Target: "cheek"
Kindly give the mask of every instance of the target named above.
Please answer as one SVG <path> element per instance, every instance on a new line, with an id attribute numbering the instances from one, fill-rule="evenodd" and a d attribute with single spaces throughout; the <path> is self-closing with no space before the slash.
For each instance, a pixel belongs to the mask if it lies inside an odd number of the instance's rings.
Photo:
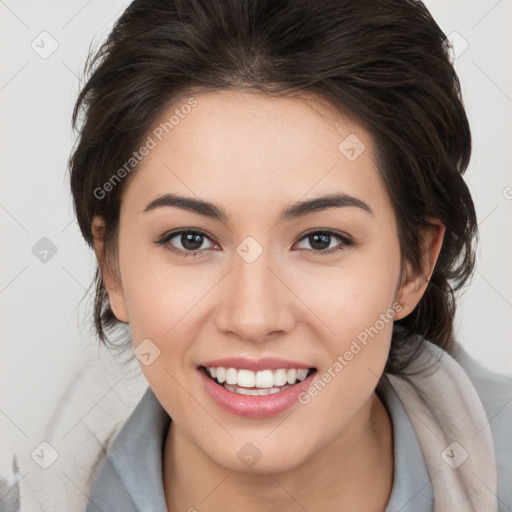
<path id="1" fill-rule="evenodd" d="M 149 338 L 176 363 L 175 355 L 184 351 L 190 342 L 195 336 L 194 328 L 198 321 L 197 316 L 200 310 L 201 297 L 207 292 L 208 288 L 204 282 L 195 282 L 185 278 L 178 271 L 167 269 L 167 273 L 159 272 L 157 266 L 134 278 L 130 283 L 126 292 L 127 304 L 131 330 L 135 345 L 143 339 Z"/>
<path id="2" fill-rule="evenodd" d="M 329 280 L 329 288 L 310 293 L 316 302 L 311 308 L 321 316 L 322 322 L 315 321 L 319 328 L 317 336 L 327 353 L 323 367 L 319 371 L 316 380 L 302 399 L 312 431 L 316 431 L 326 438 L 333 437 L 343 428 L 372 395 L 386 364 L 392 335 L 394 313 L 394 293 L 399 271 L 399 257 L 391 259 L 391 254 L 387 254 L 388 259 L 372 258 L 359 261 L 358 266 L 335 271 Z"/>
<path id="3" fill-rule="evenodd" d="M 305 298 L 307 305 L 318 317 L 327 328 L 324 332 L 330 332 L 341 344 L 353 338 L 366 329 L 374 325 L 384 313 L 388 319 L 393 317 L 393 310 L 390 311 L 394 303 L 396 286 L 400 270 L 400 261 L 398 245 L 389 244 L 388 248 L 355 251 L 336 267 L 318 269 L 301 277 L 297 275 L 295 283 L 303 283 L 299 286 L 298 295 Z"/>
<path id="4" fill-rule="evenodd" d="M 123 289 L 133 339 L 136 346 L 144 339 L 150 339 L 162 350 L 163 340 L 173 338 L 173 346 L 165 347 L 165 351 L 178 352 L 184 347 L 180 346 L 190 337 L 190 331 L 186 337 L 183 332 L 189 327 L 189 317 L 193 316 L 194 309 L 205 292 L 205 283 L 201 284 L 190 267 L 176 265 L 166 259 L 162 248 L 137 242 L 128 235 L 119 243 L 123 249 L 120 260 Z"/>
<path id="5" fill-rule="evenodd" d="M 329 327 L 329 332 L 323 327 L 321 338 L 329 354 L 323 381 L 328 384 L 325 396 L 326 401 L 342 399 L 346 405 L 351 404 L 356 407 L 371 394 L 377 384 L 388 357 L 392 334 L 395 311 L 395 290 L 400 270 L 400 257 L 398 241 L 391 238 L 386 247 L 379 247 L 366 251 L 362 251 L 345 265 L 334 269 L 321 281 L 329 285 L 318 289 L 319 280 L 311 279 L 307 287 L 307 295 L 313 299 L 311 309 L 316 312 L 324 324 Z M 317 413 L 321 415 L 321 401 L 317 401 L 313 408 L 318 407 Z M 343 416 L 347 411 L 340 410 L 339 414 Z"/>

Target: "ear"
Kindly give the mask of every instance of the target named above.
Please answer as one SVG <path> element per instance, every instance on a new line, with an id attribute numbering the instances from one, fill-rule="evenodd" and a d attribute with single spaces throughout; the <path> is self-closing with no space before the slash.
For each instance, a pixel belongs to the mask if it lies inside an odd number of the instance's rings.
<path id="1" fill-rule="evenodd" d="M 429 225 L 421 228 L 422 246 L 421 273 L 413 272 L 409 263 L 406 263 L 402 283 L 397 294 L 397 302 L 402 305 L 402 309 L 396 312 L 395 321 L 407 316 L 413 311 L 421 299 L 428 285 L 430 279 L 433 272 L 441 249 L 446 228 L 438 219 L 428 218 Z"/>
<path id="2" fill-rule="evenodd" d="M 117 319 L 128 324 L 128 317 L 126 305 L 121 283 L 116 277 L 105 257 L 104 246 L 105 223 L 103 217 L 94 216 L 92 226 L 92 231 L 94 243 L 94 251 L 100 267 L 104 285 L 105 285 L 109 298 L 112 310 Z"/>

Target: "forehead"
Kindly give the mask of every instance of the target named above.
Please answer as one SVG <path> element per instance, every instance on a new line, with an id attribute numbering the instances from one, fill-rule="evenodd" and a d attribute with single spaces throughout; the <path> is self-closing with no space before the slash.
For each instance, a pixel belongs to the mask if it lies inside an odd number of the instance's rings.
<path id="1" fill-rule="evenodd" d="M 359 197 L 365 201 L 386 203 L 388 199 L 374 161 L 373 142 L 369 134 L 359 123 L 342 114 L 326 101 L 312 95 L 299 97 L 278 97 L 240 91 L 216 91 L 187 97 L 169 107 L 151 127 L 147 135 L 152 141 L 150 150 L 139 164 L 135 175 L 128 186 L 123 199 L 141 212 L 149 201 L 166 192 L 175 192 L 232 205 L 244 206 L 253 201 L 265 201 L 267 208 L 276 201 L 280 203 L 316 195 L 339 192 Z"/>

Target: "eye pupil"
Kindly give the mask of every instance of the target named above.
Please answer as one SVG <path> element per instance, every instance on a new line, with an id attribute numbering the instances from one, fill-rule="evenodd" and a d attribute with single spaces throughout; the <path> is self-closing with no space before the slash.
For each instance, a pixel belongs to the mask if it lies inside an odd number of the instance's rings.
<path id="1" fill-rule="evenodd" d="M 183 246 L 186 250 L 194 251 L 200 248 L 203 242 L 202 238 L 204 237 L 200 234 L 194 233 L 185 233 L 181 235 L 181 242 Z"/>
<path id="2" fill-rule="evenodd" d="M 310 235 L 310 243 L 312 239 L 313 241 L 311 244 L 314 250 L 325 250 L 329 245 L 330 239 L 330 235 L 321 233 L 319 234 Z M 318 246 L 318 242 L 319 244 L 321 246 Z M 326 244 L 326 247 L 323 245 Z M 320 238 L 320 243 L 319 241 Z"/>

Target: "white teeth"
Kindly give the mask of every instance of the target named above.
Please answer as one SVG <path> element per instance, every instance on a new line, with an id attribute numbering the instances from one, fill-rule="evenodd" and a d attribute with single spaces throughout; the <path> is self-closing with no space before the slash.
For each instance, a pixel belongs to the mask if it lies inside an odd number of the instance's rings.
<path id="1" fill-rule="evenodd" d="M 251 396 L 260 395 L 260 396 L 267 395 L 277 393 L 292 386 L 291 385 L 287 385 L 280 388 L 275 387 L 269 388 L 271 389 L 245 388 L 224 384 L 224 388 L 230 391 L 238 394 L 247 395 L 253 395 Z"/>
<path id="2" fill-rule="evenodd" d="M 242 369 L 238 371 L 238 376 L 237 381 L 238 385 L 245 387 L 252 388 L 250 387 L 255 387 L 255 382 L 256 380 L 254 372 L 247 370 Z"/>
<path id="3" fill-rule="evenodd" d="M 297 370 L 297 379 L 301 381 L 302 381 L 307 377 L 309 370 L 307 369 L 301 369 Z"/>
<path id="4" fill-rule="evenodd" d="M 289 369 L 287 373 L 287 381 L 289 384 L 293 384 L 296 382 L 297 378 L 297 370 L 293 369 Z"/>
<path id="5" fill-rule="evenodd" d="M 255 386 L 259 388 L 272 388 L 274 382 L 273 373 L 270 369 L 256 372 L 255 382 Z M 250 372 L 253 373 L 255 372 Z"/>
<path id="6" fill-rule="evenodd" d="M 286 384 L 287 382 L 287 370 L 285 369 L 279 369 L 274 372 L 274 385 L 277 386 L 281 386 Z"/>
<path id="7" fill-rule="evenodd" d="M 219 383 L 223 383 L 226 379 L 226 369 L 223 367 L 216 367 L 218 368 L 211 367 L 213 368 L 208 368 L 210 371 L 210 375 L 211 373 L 211 369 L 216 370 L 216 377 Z"/>
<path id="8" fill-rule="evenodd" d="M 238 383 L 238 373 L 236 369 L 234 368 L 228 368 L 226 371 L 226 383 L 232 385 L 234 385 Z"/>
<path id="9" fill-rule="evenodd" d="M 299 381 L 303 381 L 309 374 L 309 369 L 278 369 L 273 371 L 269 369 L 255 372 L 247 369 L 241 369 L 218 367 L 207 367 L 208 373 L 220 383 L 225 383 L 225 387 L 232 386 L 239 386 L 245 388 L 257 388 L 261 390 L 269 390 L 273 393 L 272 388 L 288 385 L 292 385 Z M 253 395 L 259 393 L 249 393 Z"/>

